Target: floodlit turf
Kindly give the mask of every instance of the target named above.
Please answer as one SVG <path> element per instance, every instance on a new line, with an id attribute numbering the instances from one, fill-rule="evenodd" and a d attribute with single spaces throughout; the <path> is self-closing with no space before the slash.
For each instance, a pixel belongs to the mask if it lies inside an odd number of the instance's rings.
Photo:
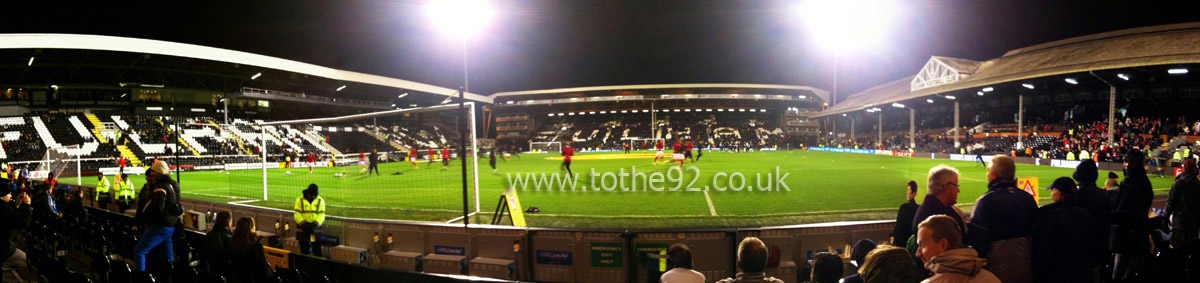
<path id="1" fill-rule="evenodd" d="M 925 180 L 928 169 L 942 163 L 957 168 L 961 171 L 959 205 L 966 212 L 986 189 L 986 170 L 977 163 L 944 160 L 796 150 L 736 153 L 706 152 L 700 162 L 683 164 L 697 169 L 672 172 L 670 165 L 651 164 L 652 154 L 590 153 L 577 155 L 571 167 L 578 176 L 576 190 L 549 190 L 545 184 L 538 190 L 527 180 L 519 194 L 522 206 L 539 206 L 541 213 L 525 214 L 529 225 L 543 227 L 632 229 L 719 227 L 745 227 L 853 220 L 894 219 L 895 210 L 904 200 L 905 183 L 910 179 L 918 181 L 921 196 L 926 193 Z M 423 164 L 416 170 L 408 163 L 381 164 L 382 176 L 365 176 L 357 166 L 316 169 L 311 175 L 301 168 L 268 170 L 269 200 L 262 201 L 261 170 L 184 172 L 181 181 L 184 197 L 209 201 L 251 201 L 247 204 L 289 209 L 307 183 L 317 183 L 330 208 L 330 214 L 351 217 L 430 221 L 445 221 L 462 214 L 462 194 L 458 163 L 453 161 L 449 170 L 442 170 L 440 163 L 427 170 Z M 489 222 L 499 196 L 518 174 L 559 174 L 561 161 L 550 154 L 522 154 L 520 159 L 498 162 L 499 171 L 493 174 L 483 158 L 479 162 L 481 215 L 472 218 L 472 223 Z M 729 175 L 741 174 L 747 187 L 757 186 L 756 176 L 760 176 L 762 185 L 774 182 L 776 167 L 787 176 L 784 180 L 790 190 L 717 190 L 715 186 L 730 187 Z M 1044 187 L 1060 176 L 1070 176 L 1072 169 L 1018 164 L 1018 177 L 1039 177 L 1039 185 Z M 590 172 L 630 173 L 634 168 L 649 175 L 640 179 L 637 190 L 623 191 L 616 179 L 588 178 Z M 662 191 L 648 190 L 645 184 L 653 173 L 663 173 Z M 1172 179 L 1151 177 L 1156 194 L 1165 194 Z M 1049 203 L 1049 192 L 1041 190 L 1040 204 Z M 624 186 L 629 188 L 632 177 L 624 177 Z M 474 195 L 469 195 L 470 207 L 474 209 Z M 344 178 L 332 176 L 343 171 L 347 173 Z M 139 187 L 143 180 L 138 176 L 134 181 Z M 597 187 L 611 186 L 612 192 Z M 712 177 L 724 173 L 715 183 Z M 688 184 L 699 191 L 688 191 Z"/>

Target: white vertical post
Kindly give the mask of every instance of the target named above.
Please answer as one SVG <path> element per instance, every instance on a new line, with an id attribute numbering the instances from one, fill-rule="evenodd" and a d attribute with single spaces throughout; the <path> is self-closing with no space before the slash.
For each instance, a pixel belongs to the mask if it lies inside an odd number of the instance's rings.
<path id="1" fill-rule="evenodd" d="M 1117 88 L 1116 90 L 1115 86 L 1110 85 L 1109 101 L 1109 105 L 1107 131 L 1107 141 L 1110 146 L 1115 146 L 1116 142 L 1114 133 L 1115 113 L 1115 103 Z"/>
<path id="2" fill-rule="evenodd" d="M 915 152 L 915 109 L 911 108 L 909 108 L 910 112 L 910 133 L 909 131 L 910 137 L 910 150 L 914 150 Z"/>
<path id="3" fill-rule="evenodd" d="M 76 155 L 77 170 L 76 174 L 77 184 L 78 186 L 82 186 L 82 178 L 83 178 L 81 174 L 81 150 L 77 147 L 75 151 Z"/>
<path id="4" fill-rule="evenodd" d="M 263 199 L 264 201 L 268 200 L 268 190 L 267 165 L 267 143 L 265 127 L 260 124 L 260 150 L 262 161 L 262 177 Z"/>
<path id="5" fill-rule="evenodd" d="M 853 140 L 855 135 L 855 120 L 852 116 L 851 118 L 850 129 L 850 139 Z"/>
<path id="6" fill-rule="evenodd" d="M 473 163 L 473 171 L 474 187 L 475 213 L 480 213 L 479 180 L 478 167 L 479 162 L 478 158 L 479 154 L 476 134 L 475 105 L 473 102 L 469 103 L 471 107 L 469 111 L 471 138 L 471 148 Z"/>
<path id="7" fill-rule="evenodd" d="M 960 147 L 960 139 L 959 135 L 960 135 L 959 109 L 959 102 L 955 100 L 954 105 L 954 147 L 956 148 Z"/>
<path id="8" fill-rule="evenodd" d="M 1017 137 L 1018 135 L 1017 144 L 1017 150 L 1020 151 L 1024 148 L 1023 141 L 1024 125 L 1023 121 L 1024 99 L 1024 95 L 1018 95 L 1018 122 Z"/>

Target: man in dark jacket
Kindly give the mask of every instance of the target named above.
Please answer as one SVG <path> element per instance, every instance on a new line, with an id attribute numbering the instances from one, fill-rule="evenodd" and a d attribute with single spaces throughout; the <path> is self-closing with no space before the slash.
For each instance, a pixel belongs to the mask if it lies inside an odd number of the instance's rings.
<path id="1" fill-rule="evenodd" d="M 202 253 L 206 266 L 210 273 L 219 274 L 228 274 L 231 269 L 230 260 L 229 242 L 232 235 L 231 226 L 232 216 L 229 211 L 219 211 L 214 222 L 214 228 L 206 234 L 203 240 Z"/>
<path id="2" fill-rule="evenodd" d="M 915 202 L 915 198 L 917 194 L 917 185 L 915 181 L 911 180 L 908 183 L 906 192 L 907 202 L 901 205 L 898 211 L 896 220 L 892 236 L 892 243 L 901 243 L 906 242 L 913 233 L 913 220 L 919 207 Z"/>
<path id="3" fill-rule="evenodd" d="M 953 218 L 959 226 L 961 232 L 965 231 L 965 224 L 962 218 L 962 214 L 952 206 L 957 202 L 958 193 L 960 192 L 958 184 L 959 175 L 957 170 L 951 167 L 941 165 L 931 169 L 928 178 L 927 187 L 929 192 L 925 197 L 922 203 L 918 206 L 909 231 L 916 231 L 916 224 L 920 223 L 930 216 L 942 214 Z M 908 238 L 897 242 L 907 242 Z"/>
<path id="4" fill-rule="evenodd" d="M 1095 223 L 1095 219 L 1089 211 L 1079 206 L 1076 184 L 1069 178 L 1061 176 L 1045 189 L 1051 190 L 1051 197 L 1054 202 L 1038 208 L 1036 215 L 1036 221 L 1031 230 L 1032 238 L 1032 266 L 1034 282 L 1097 282 L 1092 269 L 1094 265 L 1092 258 L 1094 245 L 1090 242 L 1095 238 L 1088 235 Z"/>
<path id="5" fill-rule="evenodd" d="M 1096 185 L 1098 174 L 1096 163 L 1091 160 L 1085 160 L 1078 165 L 1073 175 L 1074 179 L 1077 184 L 1078 190 L 1073 198 L 1079 207 L 1087 209 L 1095 220 L 1088 236 L 1092 238 L 1090 242 L 1094 245 L 1093 254 L 1094 267 L 1104 263 L 1108 256 L 1108 238 L 1112 200 L 1107 192 Z"/>
<path id="6" fill-rule="evenodd" d="M 47 184 L 42 184 L 39 189 L 34 192 L 33 203 L 34 212 L 40 217 L 61 217 L 61 213 L 58 208 L 57 201 L 53 198 L 55 188 Z"/>
<path id="7" fill-rule="evenodd" d="M 1196 159 L 1188 158 L 1183 161 L 1183 172 L 1177 177 L 1171 187 L 1165 209 L 1166 214 L 1170 215 L 1171 223 L 1171 242 L 1179 251 L 1180 263 L 1184 263 L 1190 278 L 1195 280 L 1200 274 L 1200 256 L 1197 252 L 1197 239 L 1200 235 L 1200 181 L 1197 177 L 1196 170 Z"/>
<path id="8" fill-rule="evenodd" d="M 146 255 L 153 249 L 170 264 L 173 264 L 174 258 L 172 237 L 182 211 L 179 207 L 178 184 L 168 176 L 169 170 L 165 162 L 160 160 L 153 163 L 151 170 L 147 171 L 147 182 L 138 195 L 138 210 L 135 216 L 139 227 L 143 228 L 143 233 L 134 248 L 134 271 L 146 271 Z"/>
<path id="9" fill-rule="evenodd" d="M 24 268 L 27 266 L 26 255 L 22 250 L 17 249 L 13 243 L 13 236 L 16 231 L 26 228 L 30 223 L 32 219 L 31 197 L 23 193 L 15 197 L 15 202 L 9 184 L 4 184 L 0 190 L 0 198 L 3 202 L 0 205 L 0 259 L 3 259 L 3 266 L 13 268 Z"/>
<path id="10" fill-rule="evenodd" d="M 1152 186 L 1146 175 L 1144 161 L 1145 157 L 1143 153 L 1137 150 L 1130 150 L 1126 156 L 1124 164 L 1125 178 L 1119 185 L 1120 189 L 1116 194 L 1114 200 L 1114 209 L 1111 220 L 1113 224 L 1110 235 L 1110 243 L 1109 250 L 1116 254 L 1114 258 L 1112 280 L 1119 282 L 1132 281 L 1139 265 L 1145 254 L 1149 253 L 1148 224 L 1148 214 L 1153 197 Z"/>
<path id="11" fill-rule="evenodd" d="M 877 247 L 877 244 L 870 239 L 864 238 L 855 243 L 852 249 L 851 257 L 852 261 L 852 268 L 851 272 L 852 274 L 841 279 L 840 283 L 863 283 L 864 279 L 860 273 L 859 275 L 859 269 L 865 264 L 865 260 L 868 254 Z M 910 181 L 914 186 L 916 182 Z M 911 193 L 910 195 L 910 201 L 911 199 Z"/>
<path id="12" fill-rule="evenodd" d="M 1004 282 L 1018 283 L 1031 281 L 1029 231 L 1032 226 L 1037 205 L 1031 194 L 1017 188 L 1015 177 L 1015 164 L 1010 157 L 1003 155 L 995 155 L 987 168 L 988 191 L 976 201 L 970 223 L 985 227 L 990 233 L 990 241 L 980 245 L 972 245 L 987 261 L 985 268 L 992 272 Z"/>

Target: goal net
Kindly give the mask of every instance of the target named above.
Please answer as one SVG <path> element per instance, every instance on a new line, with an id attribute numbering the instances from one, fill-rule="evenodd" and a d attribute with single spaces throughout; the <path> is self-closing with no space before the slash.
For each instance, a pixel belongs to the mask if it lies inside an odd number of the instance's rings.
<path id="1" fill-rule="evenodd" d="M 79 166 L 81 162 L 78 157 L 79 145 L 72 145 L 63 147 L 49 148 L 46 152 L 36 168 L 35 172 L 39 174 L 48 174 L 44 176 L 37 176 L 40 178 L 48 178 L 50 173 L 57 178 L 69 178 L 79 176 L 80 170 Z"/>
<path id="2" fill-rule="evenodd" d="M 250 204 L 290 208 L 310 184 L 315 184 L 331 215 L 355 217 L 446 221 L 463 215 L 463 179 L 467 180 L 471 202 L 470 212 L 478 212 L 476 172 L 477 156 L 473 155 L 477 146 L 471 133 L 474 129 L 473 111 L 468 110 L 467 117 L 461 117 L 457 104 L 367 113 L 347 116 L 249 124 L 246 141 L 252 147 L 259 160 L 252 164 L 235 165 L 228 173 L 232 194 L 247 200 Z M 464 119 L 467 131 L 466 152 L 460 151 L 460 119 Z M 461 172 L 465 162 L 467 174 Z"/>
<path id="3" fill-rule="evenodd" d="M 530 146 L 529 148 L 531 153 L 556 153 L 561 152 L 562 146 L 562 142 L 530 142 Z"/>

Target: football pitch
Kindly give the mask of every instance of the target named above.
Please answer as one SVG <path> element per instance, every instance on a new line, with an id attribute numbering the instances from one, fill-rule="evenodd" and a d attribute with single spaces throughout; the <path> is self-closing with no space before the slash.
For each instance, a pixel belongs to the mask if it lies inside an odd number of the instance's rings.
<path id="1" fill-rule="evenodd" d="M 986 171 L 979 163 L 889 156 L 796 150 L 733 153 L 709 151 L 696 163 L 687 162 L 681 167 L 652 163 L 653 152 L 577 154 L 570 168 L 579 177 L 563 182 L 558 154 L 521 154 L 519 158 L 497 161 L 497 171 L 493 173 L 485 158 L 479 159 L 480 213 L 471 218 L 471 223 L 489 223 L 501 194 L 509 187 L 516 188 L 523 208 L 538 207 L 541 212 L 524 214 L 529 226 L 604 229 L 640 229 L 749 227 L 857 220 L 893 219 L 898 206 L 905 201 L 906 182 L 911 179 L 919 183 L 918 203 L 927 191 L 925 181 L 928 169 L 943 163 L 961 171 L 959 207 L 969 212 L 974 201 L 986 191 Z M 381 176 L 366 175 L 359 166 L 314 169 L 310 175 L 307 168 L 268 169 L 266 201 L 263 197 L 261 170 L 183 172 L 180 181 L 184 198 L 218 202 L 234 202 L 289 210 L 307 184 L 316 183 L 328 205 L 329 214 L 346 217 L 445 222 L 462 215 L 463 201 L 459 162 L 455 160 L 444 170 L 441 163 L 419 163 L 417 168 L 406 162 L 380 164 Z M 1070 176 L 1073 169 L 1018 164 L 1017 177 L 1037 177 L 1042 188 L 1061 176 Z M 1166 194 L 1173 179 L 1150 177 L 1157 194 Z M 1039 203 L 1050 203 L 1049 191 L 1040 190 Z M 468 196 L 470 210 L 474 211 L 475 197 L 472 190 Z M 145 178 L 133 175 L 135 186 L 139 189 Z M 85 185 L 94 184 L 94 178 L 86 178 Z"/>

